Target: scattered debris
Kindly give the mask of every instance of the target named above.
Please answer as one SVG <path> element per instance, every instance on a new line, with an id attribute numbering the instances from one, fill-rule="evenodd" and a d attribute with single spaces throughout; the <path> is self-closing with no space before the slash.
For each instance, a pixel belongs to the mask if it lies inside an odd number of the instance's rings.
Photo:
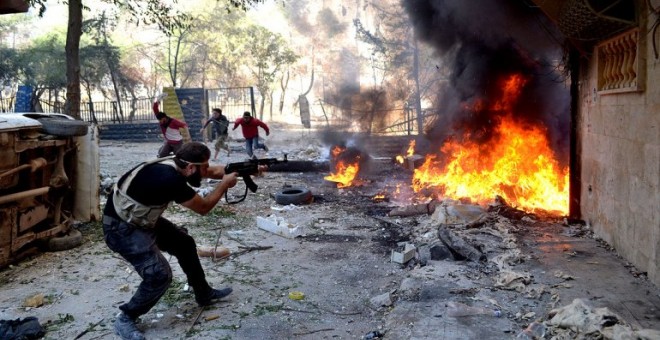
<path id="1" fill-rule="evenodd" d="M 425 214 L 429 215 L 433 214 L 440 202 L 436 201 L 431 201 L 424 204 L 417 204 L 400 207 L 394 209 L 389 212 L 388 216 L 412 216 Z"/>
<path id="2" fill-rule="evenodd" d="M 219 318 L 220 316 L 216 314 L 212 315 L 209 315 L 204 318 L 204 320 L 208 322 L 209 321 L 211 321 Z"/>
<path id="3" fill-rule="evenodd" d="M 402 242 L 398 244 L 398 248 L 391 251 L 391 262 L 402 264 L 406 263 L 414 257 L 416 253 L 416 247 L 412 244 L 406 242 Z"/>
<path id="4" fill-rule="evenodd" d="M 77 335 L 74 339 L 75 340 L 76 340 L 82 337 L 86 334 L 90 332 L 90 331 L 94 331 L 97 326 L 101 324 L 104 320 L 103 318 L 97 322 L 93 324 L 91 324 L 83 331 Z"/>
<path id="5" fill-rule="evenodd" d="M 297 291 L 293 291 L 288 294 L 289 299 L 294 300 L 302 300 L 305 298 L 305 294 L 303 292 Z"/>
<path id="6" fill-rule="evenodd" d="M 384 337 L 385 334 L 379 331 L 374 331 L 367 333 L 363 338 L 364 340 L 368 340 L 379 339 L 383 337 Z"/>
<path id="7" fill-rule="evenodd" d="M 227 248 L 223 247 L 198 246 L 197 248 L 197 252 L 198 256 L 203 257 L 212 257 L 215 259 L 221 259 L 227 257 L 231 255 L 231 251 Z"/>
<path id="8" fill-rule="evenodd" d="M 578 338 L 585 336 L 592 338 L 617 339 L 660 339 L 660 331 L 656 330 L 646 329 L 636 331 L 619 316 L 612 312 L 607 307 L 597 308 L 591 308 L 583 299 L 574 299 L 571 304 L 557 309 L 552 310 L 549 314 L 550 318 L 548 324 L 570 332 L 569 337 Z"/>
<path id="9" fill-rule="evenodd" d="M 34 308 L 39 307 L 43 305 L 45 300 L 43 293 L 39 293 L 28 297 L 24 300 L 23 307 L 29 307 Z"/>
<path id="10" fill-rule="evenodd" d="M 438 234 L 440 239 L 450 250 L 458 260 L 463 260 L 465 259 L 476 262 L 486 261 L 487 259 L 486 255 L 468 243 L 463 239 L 443 225 L 438 228 Z"/>
<path id="11" fill-rule="evenodd" d="M 371 306 L 375 309 L 379 309 L 382 307 L 388 307 L 392 305 L 393 304 L 392 297 L 392 292 L 388 292 L 374 297 L 370 299 Z"/>
<path id="12" fill-rule="evenodd" d="M 266 218 L 259 216 L 257 218 L 257 225 L 259 228 L 273 233 L 287 238 L 294 238 L 303 235 L 303 228 L 300 226 L 296 226 L 291 224 L 280 218 L 273 216 Z"/>

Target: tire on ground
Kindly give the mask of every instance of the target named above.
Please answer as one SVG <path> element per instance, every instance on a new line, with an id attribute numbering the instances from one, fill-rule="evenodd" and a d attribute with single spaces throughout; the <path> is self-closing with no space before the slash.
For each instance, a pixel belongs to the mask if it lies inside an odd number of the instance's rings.
<path id="1" fill-rule="evenodd" d="M 275 193 L 274 197 L 277 204 L 285 205 L 294 204 L 294 205 L 311 203 L 313 197 L 311 192 L 309 189 L 301 187 L 293 187 L 289 188 L 285 188 Z"/>
<path id="2" fill-rule="evenodd" d="M 84 121 L 60 118 L 40 118 L 37 120 L 41 123 L 43 131 L 51 135 L 67 137 L 74 136 L 83 136 L 87 134 L 88 130 L 88 123 Z"/>
<path id="3" fill-rule="evenodd" d="M 82 234 L 79 230 L 71 228 L 67 234 L 60 236 L 52 237 L 46 241 L 46 249 L 49 251 L 62 251 L 72 249 L 81 245 L 83 240 Z"/>

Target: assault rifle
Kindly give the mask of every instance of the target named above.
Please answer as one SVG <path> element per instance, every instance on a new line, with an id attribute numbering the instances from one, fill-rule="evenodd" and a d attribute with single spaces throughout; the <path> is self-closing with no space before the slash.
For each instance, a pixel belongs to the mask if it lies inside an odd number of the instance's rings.
<path id="1" fill-rule="evenodd" d="M 256 183 L 252 180 L 251 176 L 257 174 L 259 170 L 259 166 L 264 165 L 269 166 L 275 164 L 288 162 L 287 158 L 287 154 L 284 154 L 283 160 L 279 160 L 275 158 L 253 159 L 246 161 L 226 164 L 225 173 L 228 174 L 235 172 L 242 178 L 246 185 L 245 192 L 243 196 L 239 200 L 230 202 L 227 196 L 227 192 L 225 192 L 225 198 L 228 204 L 233 204 L 238 203 L 242 201 L 246 198 L 248 189 L 252 192 L 256 192 L 258 187 Z"/>

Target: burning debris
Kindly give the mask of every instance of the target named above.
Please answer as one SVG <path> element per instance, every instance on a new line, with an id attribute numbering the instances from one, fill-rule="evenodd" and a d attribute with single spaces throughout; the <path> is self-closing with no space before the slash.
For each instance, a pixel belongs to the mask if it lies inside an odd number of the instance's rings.
<path id="1" fill-rule="evenodd" d="M 420 155 L 415 153 L 415 148 L 416 142 L 415 140 L 411 140 L 405 155 L 396 155 L 394 159 L 396 163 L 397 163 L 413 171 L 424 158 L 424 157 Z"/>
<path id="2" fill-rule="evenodd" d="M 330 175 L 324 177 L 325 180 L 337 183 L 337 188 L 344 188 L 360 184 L 361 182 L 358 176 L 361 170 L 366 166 L 369 156 L 356 148 L 352 147 L 345 147 L 336 145 L 331 148 L 331 168 L 334 169 Z"/>
<path id="3" fill-rule="evenodd" d="M 489 143 L 481 143 L 473 141 L 469 132 L 460 140 L 448 140 L 440 149 L 440 155 L 433 154 L 427 155 L 424 165 L 414 170 L 413 185 L 415 192 L 430 188 L 437 188 L 437 192 L 445 197 L 455 198 L 468 197 L 477 202 L 482 203 L 497 194 L 516 206 L 532 211 L 539 209 L 556 211 L 563 214 L 568 214 L 568 167 L 562 168 L 554 158 L 554 154 L 548 143 L 543 127 L 517 121 L 511 113 L 494 119 Z M 506 89 L 501 99 L 494 104 L 499 110 L 510 111 L 525 81 L 520 76 L 513 76 L 502 85 Z"/>
<path id="4" fill-rule="evenodd" d="M 385 202 L 389 202 L 389 198 L 386 193 L 378 193 L 372 197 L 372 201 L 376 203 Z"/>
<path id="5" fill-rule="evenodd" d="M 564 81 L 560 62 L 562 50 L 561 44 L 540 15 L 536 9 L 521 2 L 492 1 L 479 3 L 438 0 L 413 0 L 404 3 L 421 39 L 434 47 L 450 71 L 448 85 L 438 94 L 436 100 L 438 113 L 426 129 L 426 137 L 434 145 L 424 152 L 424 164 L 415 167 L 412 184 L 415 193 L 439 199 L 447 198 L 458 199 L 468 198 L 475 203 L 485 203 L 495 195 L 500 195 L 514 206 L 529 211 L 546 210 L 561 214 L 568 214 L 569 191 L 568 160 L 569 94 Z"/>

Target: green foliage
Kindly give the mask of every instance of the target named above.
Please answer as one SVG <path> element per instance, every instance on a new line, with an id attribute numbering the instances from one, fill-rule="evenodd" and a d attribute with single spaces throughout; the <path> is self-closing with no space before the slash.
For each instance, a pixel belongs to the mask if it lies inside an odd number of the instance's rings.
<path id="1" fill-rule="evenodd" d="M 264 0 L 227 0 L 228 2 L 227 10 L 231 12 L 231 8 L 228 6 L 232 6 L 241 10 L 245 11 L 250 7 L 260 3 L 264 3 Z"/>
<path id="2" fill-rule="evenodd" d="M 21 56 L 17 50 L 9 48 L 0 47 L 0 85 L 6 84 L 7 85 L 17 82 L 20 74 L 21 62 Z"/>
<path id="3" fill-rule="evenodd" d="M 248 54 L 245 60 L 255 79 L 259 90 L 264 97 L 269 93 L 278 73 L 284 66 L 293 64 L 299 57 L 289 48 L 287 43 L 281 35 L 270 31 L 262 26 L 252 25 L 247 28 L 247 50 Z"/>
<path id="4" fill-rule="evenodd" d="M 169 306 L 175 306 L 179 302 L 190 297 L 190 293 L 183 290 L 184 284 L 186 283 L 176 278 L 174 278 L 168 289 L 160 300 Z"/>
<path id="5" fill-rule="evenodd" d="M 197 12 L 182 12 L 176 0 L 171 1 L 151 0 L 51 0 L 71 6 L 79 6 L 90 13 L 101 2 L 111 5 L 105 13 L 82 22 L 69 21 L 68 29 L 79 27 L 82 35 L 73 34 L 67 38 L 74 48 L 78 46 L 78 59 L 64 53 L 64 36 L 47 44 L 46 39 L 27 48 L 35 56 L 23 61 L 23 55 L 16 52 L 0 49 L 0 56 L 4 57 L 0 62 L 0 82 L 22 82 L 47 88 L 67 89 L 67 97 L 70 107 L 74 107 L 80 96 L 69 97 L 71 86 L 84 85 L 90 97 L 93 91 L 101 91 L 105 96 L 112 90 L 116 96 L 135 95 L 137 89 L 156 89 L 163 83 L 160 79 L 166 74 L 175 86 L 188 87 L 202 86 L 207 87 L 242 86 L 257 83 L 262 91 L 267 91 L 285 65 L 292 64 L 297 58 L 283 38 L 275 36 L 272 32 L 260 31 L 245 15 L 246 9 L 266 1 L 252 0 L 200 1 L 201 5 L 194 6 Z M 122 50 L 111 39 L 113 32 L 118 26 L 119 19 L 143 27 L 156 27 L 166 37 L 143 45 L 133 44 Z M 39 14 L 43 15 L 49 4 L 46 0 L 28 0 L 31 6 L 39 10 Z M 67 77 L 67 69 L 71 70 L 80 69 L 79 78 L 70 72 Z M 151 69 L 143 69 L 147 57 L 151 63 Z M 52 51 L 47 58 L 43 58 L 45 49 Z M 0 21 L 0 27 L 8 27 L 4 23 Z M 263 46 L 254 46 L 266 42 Z M 113 84 L 112 88 L 104 84 Z"/>
<path id="6" fill-rule="evenodd" d="M 57 315 L 57 319 L 55 320 L 49 320 L 49 321 L 45 323 L 44 327 L 47 331 L 51 332 L 56 331 L 60 329 L 67 324 L 72 322 L 76 320 L 75 319 L 74 316 L 68 313 L 64 314 L 58 313 Z"/>
<path id="7" fill-rule="evenodd" d="M 18 28 L 26 24 L 30 20 L 29 17 L 22 15 L 4 15 L 0 17 L 0 42 L 2 42 L 6 36 L 7 37 L 13 34 L 17 34 Z M 16 41 L 16 37 L 12 40 Z"/>
<path id="8" fill-rule="evenodd" d="M 283 305 L 282 304 L 278 305 L 263 305 L 260 304 L 256 305 L 252 313 L 256 316 L 261 316 L 266 314 L 267 313 L 276 313 L 280 311 L 283 307 Z"/>
<path id="9" fill-rule="evenodd" d="M 170 34 L 177 28 L 184 27 L 189 24 L 190 17 L 186 14 L 180 12 L 175 9 L 172 3 L 159 0 L 97 0 L 112 5 L 118 10 L 118 14 L 130 22 L 138 25 L 153 25 L 166 34 Z M 27 0 L 30 5 L 38 10 L 38 14 L 41 18 L 47 9 L 47 0 Z M 89 9 L 87 5 L 95 2 L 90 0 L 80 0 L 84 9 Z M 69 4 L 70 7 L 76 4 L 74 2 L 59 0 L 59 2 Z M 176 4 L 176 0 L 172 2 Z"/>
<path id="10" fill-rule="evenodd" d="M 35 40 L 28 48 L 20 51 L 22 80 L 25 84 L 34 86 L 38 88 L 58 89 L 66 86 L 65 63 L 65 59 L 64 38 L 62 34 L 52 33 Z"/>
<path id="11" fill-rule="evenodd" d="M 235 212 L 231 211 L 231 210 L 220 207 L 217 207 L 213 209 L 205 216 L 207 216 L 214 219 L 221 218 L 225 218 L 232 217 L 236 215 Z"/>

